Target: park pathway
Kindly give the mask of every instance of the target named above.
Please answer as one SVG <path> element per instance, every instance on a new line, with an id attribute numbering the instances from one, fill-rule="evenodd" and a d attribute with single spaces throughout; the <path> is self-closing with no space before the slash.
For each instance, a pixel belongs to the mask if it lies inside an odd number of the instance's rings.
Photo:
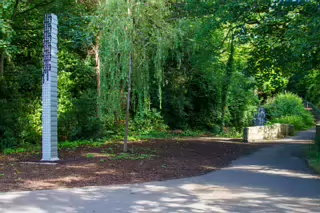
<path id="1" fill-rule="evenodd" d="M 221 170 L 203 176 L 169 181 L 148 183 L 142 184 L 68 189 L 44 191 L 0 193 L 0 213 L 71 213 L 75 212 L 86 213 L 150 213 L 154 212 L 167 213 L 215 213 L 238 212 L 244 213 L 255 212 L 316 213 L 320 213 L 320 176 L 315 175 L 307 166 L 302 158 L 304 150 L 314 135 L 314 130 L 300 133 L 297 137 L 289 138 L 279 141 L 279 145 L 263 149 L 249 156 L 238 159 L 230 166 Z"/>

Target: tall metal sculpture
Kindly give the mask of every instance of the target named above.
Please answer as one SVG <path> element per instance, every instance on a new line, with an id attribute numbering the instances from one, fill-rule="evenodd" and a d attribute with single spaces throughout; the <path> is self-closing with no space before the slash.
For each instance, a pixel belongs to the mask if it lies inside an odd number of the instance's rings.
<path id="1" fill-rule="evenodd" d="M 42 114 L 42 161 L 55 161 L 59 160 L 58 155 L 58 20 L 56 15 L 52 14 L 49 14 L 45 16 L 44 26 L 45 24 L 44 35 L 44 52 L 43 69 L 42 102 L 43 111 Z"/>

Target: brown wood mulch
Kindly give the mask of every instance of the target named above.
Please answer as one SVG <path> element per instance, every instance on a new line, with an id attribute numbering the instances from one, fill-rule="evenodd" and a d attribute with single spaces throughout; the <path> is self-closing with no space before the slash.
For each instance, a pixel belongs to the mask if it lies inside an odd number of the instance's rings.
<path id="1" fill-rule="evenodd" d="M 84 147 L 73 150 L 62 150 L 59 152 L 61 161 L 55 165 L 45 165 L 31 162 L 38 162 L 41 158 L 40 154 L 19 154 L 8 156 L 0 155 L 0 192 L 13 191 L 36 190 L 91 186 L 100 186 L 112 184 L 124 184 L 166 180 L 201 175 L 218 169 L 227 166 L 234 160 L 241 156 L 249 154 L 263 147 L 270 146 L 270 144 L 253 144 L 243 143 L 225 140 L 195 138 L 187 140 L 180 139 L 178 140 L 152 140 L 145 142 L 135 142 L 129 144 L 129 148 L 133 148 L 135 153 L 146 154 L 156 152 L 156 156 L 152 159 L 134 160 L 114 160 L 104 154 L 111 151 L 116 154 L 121 153 L 121 144 L 116 143 L 112 144 L 108 144 L 100 148 L 92 148 Z"/>

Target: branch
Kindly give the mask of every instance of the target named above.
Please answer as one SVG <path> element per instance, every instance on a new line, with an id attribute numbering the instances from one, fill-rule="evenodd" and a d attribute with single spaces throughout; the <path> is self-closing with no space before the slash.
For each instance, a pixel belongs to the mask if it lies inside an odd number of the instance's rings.
<path id="1" fill-rule="evenodd" d="M 21 0 L 16 0 L 13 13 L 12 15 L 12 19 L 11 17 L 12 21 L 14 21 L 15 18 L 17 13 L 18 8 L 20 1 Z"/>
<path id="2" fill-rule="evenodd" d="M 4 71 L 4 51 L 0 50 L 0 82 L 1 82 Z"/>
<path id="3" fill-rule="evenodd" d="M 223 47 L 225 42 L 229 36 L 229 35 L 231 31 L 232 30 L 234 29 L 230 28 L 229 29 L 226 36 L 225 37 L 222 42 L 219 49 Z"/>
<path id="4" fill-rule="evenodd" d="M 14 28 L 14 30 L 19 31 L 30 31 L 43 30 L 42 26 L 40 29 L 40 27 L 38 28 Z"/>
<path id="5" fill-rule="evenodd" d="M 239 24 L 239 25 L 232 27 L 230 27 L 228 31 L 226 36 L 224 38 L 220 46 L 219 48 L 218 46 L 218 49 L 222 49 L 224 45 L 224 44 L 229 36 L 229 35 L 232 31 L 232 39 L 234 39 L 234 31 L 233 33 L 234 29 L 236 29 L 238 27 L 242 26 Z M 223 50 L 221 53 L 221 54 L 225 52 L 227 50 Z"/>
<path id="6" fill-rule="evenodd" d="M 53 3 L 54 1 L 55 3 L 55 0 L 51 0 L 51 1 L 44 2 L 37 4 L 30 8 L 25 10 L 26 11 L 24 11 L 17 13 L 17 15 L 21 15 L 29 12 L 40 7 L 46 6 Z"/>

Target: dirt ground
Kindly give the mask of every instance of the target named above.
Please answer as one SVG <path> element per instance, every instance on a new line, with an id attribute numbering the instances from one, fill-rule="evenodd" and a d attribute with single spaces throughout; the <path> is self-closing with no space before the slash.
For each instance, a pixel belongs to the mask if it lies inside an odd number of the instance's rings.
<path id="1" fill-rule="evenodd" d="M 40 154 L 23 154 L 7 156 L 0 156 L 0 191 L 17 191 L 77 187 L 135 183 L 164 180 L 200 175 L 219 169 L 228 165 L 234 160 L 241 156 L 249 154 L 256 150 L 271 144 L 251 144 L 219 139 L 215 139 L 195 138 L 197 139 L 161 140 L 152 140 L 145 142 L 137 142 L 129 144 L 129 148 L 138 156 L 145 155 L 146 159 L 129 160 L 121 159 L 111 159 L 110 152 L 116 157 L 121 151 L 121 144 L 108 144 L 100 148 L 92 148 L 84 147 L 76 149 L 62 150 L 59 152 L 61 161 L 54 165 L 44 165 L 38 163 L 41 158 Z M 149 160 L 148 156 L 153 156 Z"/>

